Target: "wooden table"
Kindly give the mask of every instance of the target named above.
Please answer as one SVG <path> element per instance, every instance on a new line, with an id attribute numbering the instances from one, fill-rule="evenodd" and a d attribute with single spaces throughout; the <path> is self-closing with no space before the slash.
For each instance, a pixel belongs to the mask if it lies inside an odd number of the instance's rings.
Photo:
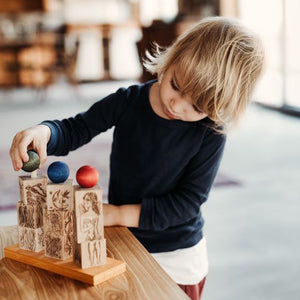
<path id="1" fill-rule="evenodd" d="M 168 275 L 163 270 L 146 250 L 131 233 L 126 227 L 105 227 L 105 235 L 107 242 L 107 252 L 108 256 L 125 261 L 127 269 L 125 273 L 96 286 L 91 286 L 87 284 L 58 275 L 6 258 L 0 259 L 0 299 L 8 299 L 12 300 L 23 299 L 27 300 L 40 299 L 126 299 L 153 299 L 157 300 L 162 299 L 189 299 L 186 295 Z"/>

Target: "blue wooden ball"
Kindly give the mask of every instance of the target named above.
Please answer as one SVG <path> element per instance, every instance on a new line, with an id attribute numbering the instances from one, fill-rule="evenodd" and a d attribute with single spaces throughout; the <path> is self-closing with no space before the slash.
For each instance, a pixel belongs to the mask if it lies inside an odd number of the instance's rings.
<path id="1" fill-rule="evenodd" d="M 54 183 L 62 183 L 66 181 L 68 179 L 69 175 L 69 168 L 67 164 L 63 162 L 59 161 L 55 161 L 49 165 L 47 173 L 50 180 Z"/>

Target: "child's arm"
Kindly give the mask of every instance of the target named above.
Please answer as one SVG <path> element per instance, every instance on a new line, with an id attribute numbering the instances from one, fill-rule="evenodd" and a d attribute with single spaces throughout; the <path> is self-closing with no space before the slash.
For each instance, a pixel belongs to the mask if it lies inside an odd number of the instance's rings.
<path id="1" fill-rule="evenodd" d="M 47 148 L 48 155 L 63 156 L 91 141 L 92 138 L 101 133 L 116 125 L 128 106 L 129 99 L 124 89 L 119 89 L 118 91 L 94 103 L 86 112 L 80 113 L 75 116 L 61 120 L 44 121 L 42 124 L 47 125 L 51 131 L 51 138 Z"/>
<path id="2" fill-rule="evenodd" d="M 104 226 L 115 226 L 117 225 L 129 227 L 137 227 L 139 226 L 139 222 L 141 209 L 141 204 L 135 204 L 123 205 L 119 206 L 108 204 L 103 204 L 104 222 Z"/>
<path id="3" fill-rule="evenodd" d="M 119 89 L 116 93 L 112 94 L 97 102 L 87 111 L 79 114 L 75 117 L 68 118 L 61 121 L 56 120 L 50 121 L 46 121 L 39 125 L 34 126 L 19 132 L 15 136 L 12 143 L 10 151 L 11 160 L 15 171 L 21 170 L 23 162 L 27 162 L 29 158 L 27 154 L 27 150 L 31 149 L 35 150 L 39 154 L 41 163 L 40 168 L 45 162 L 48 155 L 55 155 L 59 156 L 68 154 L 69 151 L 74 150 L 90 141 L 96 135 L 107 130 L 117 123 L 129 101 L 126 93 L 124 89 Z"/>

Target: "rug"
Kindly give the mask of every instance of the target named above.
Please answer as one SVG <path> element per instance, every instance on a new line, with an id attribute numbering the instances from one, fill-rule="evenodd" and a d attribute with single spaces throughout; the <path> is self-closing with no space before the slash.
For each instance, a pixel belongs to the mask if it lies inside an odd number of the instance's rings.
<path id="1" fill-rule="evenodd" d="M 47 161 L 40 171 L 41 174 L 47 174 L 47 168 L 53 161 L 60 160 L 68 164 L 70 171 L 70 178 L 75 178 L 76 172 L 82 165 L 90 165 L 96 168 L 99 173 L 99 184 L 103 191 L 103 198 L 106 202 L 108 192 L 109 170 L 109 158 L 111 147 L 111 141 L 102 141 L 96 140 L 98 141 L 93 141 L 77 150 L 69 153 L 68 156 L 62 157 L 49 157 Z M 18 176 L 28 174 L 22 171 L 16 172 L 13 169 L 9 155 L 8 150 L 0 150 L 0 211 L 12 210 L 16 209 L 16 204 L 19 200 Z M 218 188 L 232 186 L 240 186 L 241 182 L 225 174 L 221 170 L 218 174 L 214 183 L 213 188 Z"/>

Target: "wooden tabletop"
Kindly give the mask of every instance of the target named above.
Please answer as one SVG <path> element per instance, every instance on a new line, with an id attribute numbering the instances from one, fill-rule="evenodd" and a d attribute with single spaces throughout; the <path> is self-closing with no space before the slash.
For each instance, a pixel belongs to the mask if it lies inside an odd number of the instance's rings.
<path id="1" fill-rule="evenodd" d="M 108 256 L 125 261 L 127 269 L 125 273 L 96 286 L 91 286 L 87 284 L 58 275 L 6 258 L 0 259 L 0 299 L 9 299 L 13 300 L 22 299 L 83 299 L 146 299 L 189 299 L 186 295 L 168 275 L 163 270 L 153 258 L 126 227 L 105 227 L 105 237 L 107 241 L 107 252 Z"/>

